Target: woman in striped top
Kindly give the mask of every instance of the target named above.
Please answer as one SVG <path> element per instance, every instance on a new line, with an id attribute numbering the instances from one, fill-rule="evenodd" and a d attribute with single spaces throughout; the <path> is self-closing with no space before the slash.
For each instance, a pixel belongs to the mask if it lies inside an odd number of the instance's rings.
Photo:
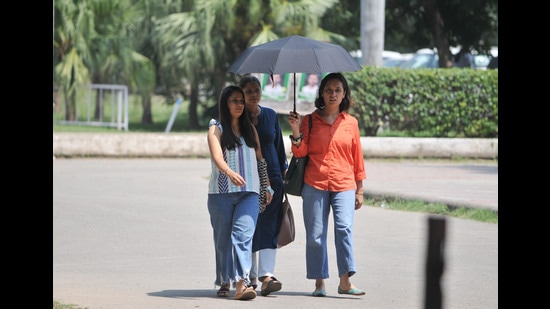
<path id="1" fill-rule="evenodd" d="M 219 120 L 210 120 L 207 139 L 211 156 L 212 168 L 208 189 L 208 209 L 214 237 L 216 268 L 215 286 L 220 286 L 217 295 L 224 297 L 229 296 L 229 289 L 232 282 L 235 289 L 234 299 L 243 300 L 256 298 L 256 293 L 250 285 L 249 275 L 251 268 L 252 242 L 259 211 L 260 201 L 260 191 L 265 192 L 263 207 L 271 203 L 272 193 L 267 175 L 266 164 L 262 155 L 258 135 L 245 109 L 244 100 L 244 94 L 241 88 L 237 86 L 228 86 L 221 91 L 218 104 L 219 112 Z M 261 191 L 261 184 L 267 187 Z M 266 173 L 258 173 L 263 168 Z"/>

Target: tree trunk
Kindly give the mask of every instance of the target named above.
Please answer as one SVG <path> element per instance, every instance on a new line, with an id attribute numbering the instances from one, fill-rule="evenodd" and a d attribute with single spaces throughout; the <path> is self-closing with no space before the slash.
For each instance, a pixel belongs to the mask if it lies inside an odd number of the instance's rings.
<path id="1" fill-rule="evenodd" d="M 425 18 L 433 37 L 435 46 L 437 50 L 439 58 L 439 68 L 451 68 L 453 64 L 451 51 L 450 50 L 449 42 L 447 38 L 444 21 L 441 13 L 437 4 L 435 0 L 421 0 L 420 5 L 424 8 L 425 12 Z"/>
<path id="2" fill-rule="evenodd" d="M 56 113 L 60 111 L 62 106 L 62 98 L 61 91 L 56 87 L 54 88 L 53 97 L 53 101 L 55 105 L 54 106 L 54 110 Z"/>
<path id="3" fill-rule="evenodd" d="M 151 124 L 153 123 L 152 110 L 151 95 L 144 95 L 142 94 L 141 96 L 143 112 L 141 120 L 142 124 Z"/>
<path id="4" fill-rule="evenodd" d="M 192 130 L 196 130 L 200 129 L 200 126 L 198 120 L 198 115 L 197 110 L 199 98 L 199 88 L 197 83 L 193 82 L 191 85 L 190 98 L 190 102 L 188 111 L 189 123 L 189 129 Z"/>
<path id="5" fill-rule="evenodd" d="M 76 109 L 75 105 L 76 99 L 76 94 L 74 90 L 69 92 L 66 88 L 64 91 L 65 105 L 65 120 L 68 121 L 76 121 Z"/>
<path id="6" fill-rule="evenodd" d="M 383 62 L 382 53 L 384 49 L 385 19 L 385 0 L 361 0 L 361 12 L 360 29 L 361 37 L 360 39 L 362 55 L 362 65 L 375 66 L 382 66 Z"/>

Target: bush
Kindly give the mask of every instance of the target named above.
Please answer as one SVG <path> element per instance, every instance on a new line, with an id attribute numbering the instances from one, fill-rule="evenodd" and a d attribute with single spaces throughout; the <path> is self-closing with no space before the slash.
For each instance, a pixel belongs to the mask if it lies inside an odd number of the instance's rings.
<path id="1" fill-rule="evenodd" d="M 493 138 L 498 137 L 498 70 L 448 69 L 412 69 L 365 67 L 360 71 L 346 75 L 356 104 L 350 111 L 357 119 L 366 136 L 376 136 L 381 130 L 403 132 L 410 137 L 454 137 Z"/>

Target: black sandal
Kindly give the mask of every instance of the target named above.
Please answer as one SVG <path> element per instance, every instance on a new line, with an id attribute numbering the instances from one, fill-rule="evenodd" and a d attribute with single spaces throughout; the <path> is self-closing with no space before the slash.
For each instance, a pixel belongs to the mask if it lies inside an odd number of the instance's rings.
<path id="1" fill-rule="evenodd" d="M 230 289 L 230 284 L 228 283 L 223 283 L 220 288 L 217 292 L 217 296 L 220 297 L 228 297 L 230 293 L 229 287 Z"/>
<path id="2" fill-rule="evenodd" d="M 262 290 L 261 291 L 261 295 L 264 296 L 268 296 L 270 293 L 275 292 L 281 290 L 282 286 L 282 283 L 278 281 L 275 277 L 272 277 L 272 278 L 267 284 L 266 288 Z"/>

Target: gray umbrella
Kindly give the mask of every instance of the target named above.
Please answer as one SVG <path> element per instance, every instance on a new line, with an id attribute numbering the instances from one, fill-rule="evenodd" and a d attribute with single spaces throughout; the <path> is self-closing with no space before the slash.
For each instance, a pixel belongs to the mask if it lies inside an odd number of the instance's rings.
<path id="1" fill-rule="evenodd" d="M 290 36 L 247 48 L 229 68 L 228 72 L 239 74 L 250 73 L 264 73 L 271 74 L 294 73 L 294 113 L 296 110 L 296 72 L 311 73 L 323 73 L 349 71 L 357 71 L 362 68 L 353 57 L 340 45 L 323 42 L 302 36 L 293 35 Z"/>

